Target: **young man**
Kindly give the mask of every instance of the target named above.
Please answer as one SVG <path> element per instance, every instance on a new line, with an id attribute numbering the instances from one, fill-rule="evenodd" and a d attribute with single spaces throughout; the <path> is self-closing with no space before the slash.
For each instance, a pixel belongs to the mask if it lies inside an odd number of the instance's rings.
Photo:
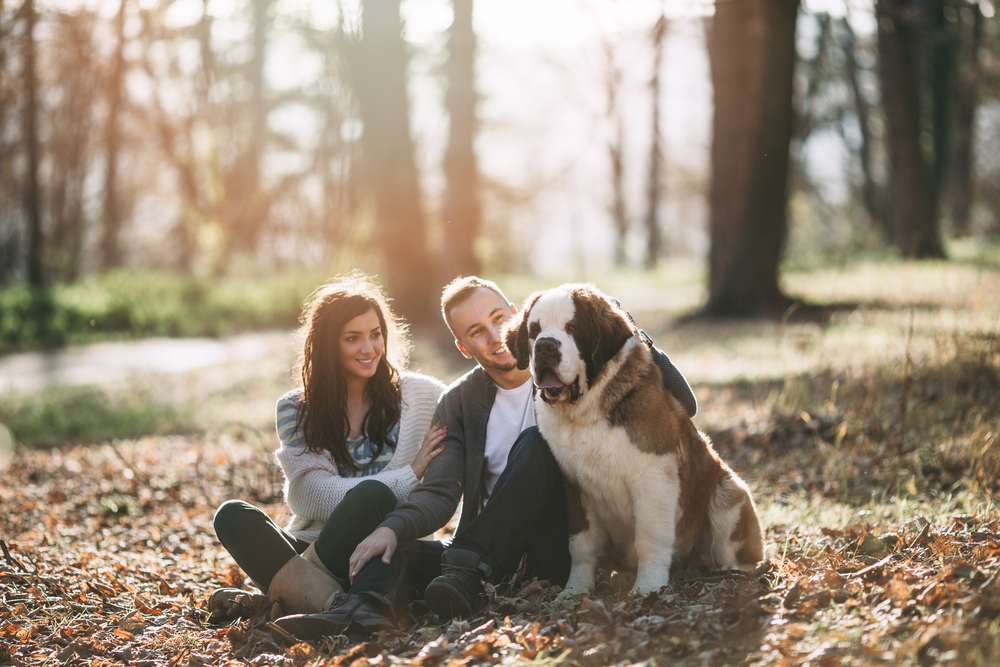
<path id="1" fill-rule="evenodd" d="M 331 608 L 324 613 L 283 617 L 276 624 L 301 639 L 340 632 L 352 624 L 365 632 L 387 627 L 392 606 L 407 604 L 411 588 L 424 594 L 425 603 L 441 617 L 468 616 L 476 609 L 484 579 L 497 583 L 514 572 L 526 553 L 529 574 L 564 586 L 570 569 L 565 490 L 561 471 L 535 424 L 534 393 L 529 370 L 519 370 L 503 342 L 502 327 L 517 311 L 494 282 L 474 277 L 454 280 L 442 293 L 442 312 L 462 355 L 480 364 L 449 387 L 441 397 L 434 420 L 447 427 L 444 450 L 430 465 L 422 482 L 354 552 L 350 564 L 352 583 L 349 593 L 338 596 Z M 693 417 L 698 405 L 687 382 L 667 357 L 653 348 L 667 387 Z M 452 545 L 417 539 L 433 533 L 449 521 L 464 496 L 460 521 Z"/>

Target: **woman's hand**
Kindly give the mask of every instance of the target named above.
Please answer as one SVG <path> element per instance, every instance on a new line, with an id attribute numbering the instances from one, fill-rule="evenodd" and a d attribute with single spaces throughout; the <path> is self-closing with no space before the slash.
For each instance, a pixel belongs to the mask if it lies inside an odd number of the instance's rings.
<path id="1" fill-rule="evenodd" d="M 427 434 L 415 458 L 411 464 L 414 474 L 418 479 L 422 479 L 430 462 L 439 454 L 444 450 L 444 446 L 437 447 L 447 434 L 447 426 L 442 427 L 438 421 Z"/>
<path id="2" fill-rule="evenodd" d="M 389 565 L 397 546 L 397 537 L 392 529 L 384 526 L 380 526 L 357 546 L 349 560 L 349 576 L 351 583 L 367 562 L 373 558 L 379 556 L 384 564 Z"/>

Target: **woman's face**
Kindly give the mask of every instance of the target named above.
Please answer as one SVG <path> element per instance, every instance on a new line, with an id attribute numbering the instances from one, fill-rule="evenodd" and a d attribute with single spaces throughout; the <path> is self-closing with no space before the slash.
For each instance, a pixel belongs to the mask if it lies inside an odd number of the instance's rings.
<path id="1" fill-rule="evenodd" d="M 385 343 L 376 311 L 373 309 L 352 319 L 341 330 L 338 343 L 339 347 L 341 372 L 347 380 L 351 378 L 368 379 L 375 374 L 379 361 L 383 355 Z"/>

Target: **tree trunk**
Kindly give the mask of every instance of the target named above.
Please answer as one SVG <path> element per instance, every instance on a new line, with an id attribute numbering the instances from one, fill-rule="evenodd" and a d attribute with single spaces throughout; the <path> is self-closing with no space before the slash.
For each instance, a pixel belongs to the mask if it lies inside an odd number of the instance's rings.
<path id="1" fill-rule="evenodd" d="M 915 44 L 916 36 L 913 0 L 878 0 L 876 7 L 883 104 L 886 120 L 890 178 L 890 210 L 895 242 L 904 257 L 913 258 L 943 257 L 931 180 L 924 163 L 920 142 L 920 89 Z"/>
<path id="2" fill-rule="evenodd" d="M 951 151 L 952 123 L 952 106 L 954 95 L 953 79 L 955 74 L 956 32 L 944 13 L 949 0 L 931 0 L 927 2 L 927 28 L 923 41 L 928 54 L 929 85 L 930 89 L 933 159 L 931 167 L 931 191 L 933 211 L 939 217 L 941 195 Z"/>
<path id="3" fill-rule="evenodd" d="M 855 53 L 855 36 L 849 20 L 845 19 L 842 23 L 845 37 L 843 51 L 845 55 L 848 80 L 855 103 L 855 111 L 859 127 L 860 141 L 858 152 L 863 177 L 862 192 L 862 202 L 869 216 L 882 230 L 887 240 L 892 241 L 893 233 L 887 214 L 885 203 L 885 195 L 875 178 L 872 166 L 872 145 L 870 109 L 861 87 L 859 74 L 860 70 Z"/>
<path id="4" fill-rule="evenodd" d="M 106 130 L 106 170 L 104 196 L 104 217 L 101 241 L 101 265 L 105 270 L 122 265 L 122 255 L 120 241 L 122 218 L 118 187 L 118 158 L 120 145 L 119 118 L 123 95 L 125 70 L 124 53 L 124 29 L 127 0 L 121 0 L 115 25 L 117 41 L 108 88 L 108 110 Z"/>
<path id="5" fill-rule="evenodd" d="M 961 24 L 962 63 L 957 80 L 956 113 L 956 138 L 952 162 L 952 175 L 949 199 L 955 235 L 966 236 L 970 231 L 969 222 L 972 198 L 973 148 L 976 109 L 978 104 L 978 89 L 980 72 L 979 55 L 983 31 L 983 16 L 978 4 L 964 6 L 961 13 Z"/>
<path id="6" fill-rule="evenodd" d="M 25 13 L 24 55 L 23 68 L 25 91 L 24 126 L 24 138 L 27 154 L 27 172 L 25 178 L 25 195 L 24 203 L 28 219 L 28 283 L 34 287 L 42 287 L 44 283 L 42 258 L 43 238 L 40 201 L 41 197 L 38 176 L 40 153 L 37 126 L 38 111 L 37 100 L 38 96 L 34 31 L 36 16 L 33 0 L 26 0 Z"/>
<path id="7" fill-rule="evenodd" d="M 41 154 L 51 157 L 45 175 L 45 192 L 40 206 L 45 212 L 44 273 L 47 281 L 72 282 L 78 278 L 88 222 L 86 213 L 87 179 L 94 161 L 94 110 L 99 100 L 104 100 L 106 92 L 101 74 L 95 25 L 99 19 L 92 11 L 56 12 L 47 26 L 48 43 L 59 46 L 50 50 L 46 59 L 46 89 L 60 91 L 45 107 L 40 120 L 46 129 L 41 145 Z"/>
<path id="8" fill-rule="evenodd" d="M 268 115 L 264 69 L 271 22 L 270 11 L 274 0 L 252 0 L 254 24 L 253 41 L 253 54 L 249 63 L 251 94 L 249 106 L 250 118 L 250 134 L 245 152 L 232 174 L 233 182 L 224 205 L 232 211 L 228 240 L 230 249 L 252 253 L 257 247 L 264 224 L 269 214 L 268 197 L 261 190 L 261 164 L 267 132 L 267 119 Z"/>
<path id="9" fill-rule="evenodd" d="M 612 200 L 610 210 L 616 236 L 614 259 L 615 266 L 621 268 L 628 264 L 626 241 L 629 224 L 626 205 L 624 181 L 624 130 L 621 110 L 618 101 L 622 80 L 622 73 L 617 64 L 614 46 L 610 39 L 603 42 L 606 64 L 605 89 L 607 102 L 606 118 L 613 129 L 607 146 L 611 175 Z"/>
<path id="10" fill-rule="evenodd" d="M 387 284 L 398 310 L 412 321 L 428 321 L 436 315 L 437 287 L 427 250 L 426 225 L 421 199 L 420 187 L 409 123 L 409 104 L 407 88 L 407 49 L 401 33 L 400 0 L 364 0 L 362 7 L 362 38 L 357 46 L 352 69 L 353 89 L 357 98 L 363 124 L 362 145 L 366 187 L 373 194 L 377 221 L 376 241 L 383 254 Z"/>
<path id="11" fill-rule="evenodd" d="M 795 31 L 799 0 L 743 0 L 718 3 L 709 36 L 709 51 L 715 98 L 713 122 L 711 206 L 711 238 L 708 315 L 728 317 L 782 316 L 787 301 L 778 287 L 778 270 L 787 230 L 787 191 L 789 146 L 793 130 L 792 92 L 795 61 Z"/>
<path id="12" fill-rule="evenodd" d="M 448 280 L 459 275 L 474 275 L 480 272 L 480 262 L 476 255 L 474 246 L 481 227 L 481 213 L 478 166 L 474 146 L 477 129 L 476 107 L 477 97 L 474 81 L 476 42 L 472 21 L 474 0 L 453 0 L 454 20 L 449 33 L 449 58 L 446 69 L 448 85 L 445 103 L 450 118 L 449 139 L 444 159 L 446 187 L 442 211 L 444 226 L 444 262 Z"/>
<path id="13" fill-rule="evenodd" d="M 178 249 L 175 266 L 178 270 L 189 272 L 193 270 L 198 251 L 197 228 L 204 217 L 203 198 L 199 190 L 199 182 L 192 156 L 178 148 L 180 130 L 174 127 L 158 96 L 154 96 L 158 115 L 154 123 L 158 130 L 158 136 L 162 149 L 176 172 L 182 204 L 180 214 L 171 235 Z M 211 113 L 210 94 L 218 61 L 211 47 L 211 37 L 213 18 L 207 9 L 211 0 L 202 0 L 202 17 L 195 31 L 199 46 L 200 69 L 194 80 L 198 107 L 206 114 Z"/>
<path id="14" fill-rule="evenodd" d="M 653 73 L 651 81 L 652 111 L 652 133 L 650 155 L 650 163 L 647 187 L 647 212 L 645 222 L 647 234 L 647 244 L 644 266 L 649 271 L 656 267 L 662 244 L 662 237 L 659 216 L 661 152 L 660 95 L 660 74 L 667 23 L 666 17 L 662 13 L 654 27 L 654 50 Z"/>
<path id="15" fill-rule="evenodd" d="M 616 234 L 615 253 L 614 259 L 616 267 L 623 268 L 628 264 L 626 243 L 629 224 L 625 198 L 624 181 L 624 132 L 622 119 L 617 111 L 614 119 L 615 127 L 615 134 L 608 146 L 609 159 L 612 170 L 612 184 L 613 198 L 611 211 Z"/>

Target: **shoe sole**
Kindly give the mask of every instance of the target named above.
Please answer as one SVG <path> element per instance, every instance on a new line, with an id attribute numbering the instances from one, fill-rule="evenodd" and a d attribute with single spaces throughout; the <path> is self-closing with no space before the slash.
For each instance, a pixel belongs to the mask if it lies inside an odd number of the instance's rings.
<path id="1" fill-rule="evenodd" d="M 327 636 L 342 634 L 350 624 L 337 623 L 323 619 L 302 616 L 279 619 L 274 623 L 283 630 L 300 640 L 315 640 Z"/>
<path id="2" fill-rule="evenodd" d="M 441 618 L 468 617 L 472 616 L 472 608 L 465 598 L 464 593 L 460 589 L 445 582 L 434 581 L 429 584 L 425 591 L 424 601 L 428 608 Z"/>

